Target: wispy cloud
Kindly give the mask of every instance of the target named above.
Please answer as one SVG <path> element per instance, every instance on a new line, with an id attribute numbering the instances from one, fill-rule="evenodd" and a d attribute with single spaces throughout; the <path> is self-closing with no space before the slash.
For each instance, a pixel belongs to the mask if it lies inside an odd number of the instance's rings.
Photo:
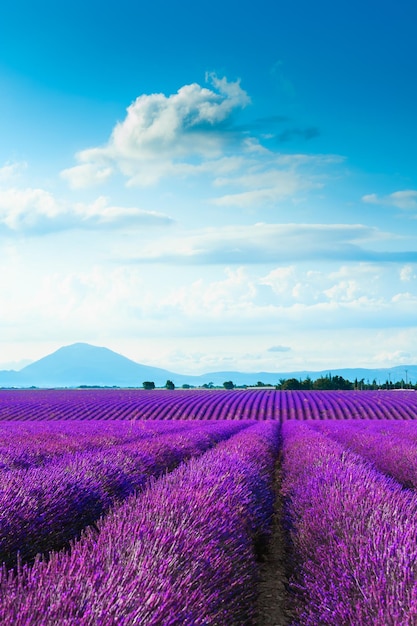
<path id="1" fill-rule="evenodd" d="M 251 145 L 252 153 L 248 152 L 245 160 L 237 167 L 226 175 L 216 177 L 213 182 L 216 188 L 225 187 L 231 189 L 228 193 L 212 198 L 211 202 L 215 205 L 246 208 L 251 207 L 255 208 L 272 206 L 289 198 L 293 201 L 304 195 L 307 190 L 321 189 L 329 174 L 329 169 L 342 162 L 343 158 L 336 155 L 278 154 L 261 147 L 256 142 Z"/>
<path id="2" fill-rule="evenodd" d="M 405 210 L 417 211 L 417 190 L 411 190 L 400 190 L 384 196 L 379 196 L 376 194 L 370 194 L 362 196 L 362 200 L 367 203 L 381 205 L 393 206 L 400 209 Z"/>
<path id="3" fill-rule="evenodd" d="M 258 223 L 253 225 L 228 226 L 181 234 L 177 232 L 175 237 L 168 237 L 153 241 L 149 246 L 143 248 L 140 255 L 133 254 L 130 258 L 130 262 L 169 262 L 181 264 L 252 264 L 315 260 L 332 261 L 369 261 L 373 260 L 405 262 L 417 260 L 417 252 L 379 252 L 372 248 L 385 240 L 389 241 L 396 238 L 373 227 L 357 224 L 274 224 Z"/>
<path id="4" fill-rule="evenodd" d="M 0 168 L 0 184 L 9 184 L 19 178 L 22 173 L 27 167 L 27 162 L 10 162 L 12 163 L 7 163 Z"/>
<path id="5" fill-rule="evenodd" d="M 71 229 L 90 229 L 121 228 L 126 226 L 161 225 L 168 225 L 174 222 L 171 218 L 163 214 L 134 207 L 125 207 L 112 205 L 106 197 L 100 197 L 91 203 L 77 203 L 70 205 L 58 199 L 50 192 L 39 188 L 8 188 L 0 190 L 0 226 L 4 232 L 17 232 L 36 235 Z"/>

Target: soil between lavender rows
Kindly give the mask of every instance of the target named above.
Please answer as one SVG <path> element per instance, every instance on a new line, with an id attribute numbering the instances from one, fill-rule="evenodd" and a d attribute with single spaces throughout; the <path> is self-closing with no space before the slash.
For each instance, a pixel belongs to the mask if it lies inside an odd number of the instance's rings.
<path id="1" fill-rule="evenodd" d="M 294 615 L 291 609 L 291 599 L 288 590 L 288 543 L 285 533 L 283 522 L 283 502 L 280 494 L 281 480 L 281 469 L 278 464 L 276 471 L 274 483 L 275 497 L 274 515 L 272 522 L 272 533 L 268 548 L 260 565 L 260 579 L 258 587 L 257 618 L 256 626 L 288 626 L 294 621 Z"/>

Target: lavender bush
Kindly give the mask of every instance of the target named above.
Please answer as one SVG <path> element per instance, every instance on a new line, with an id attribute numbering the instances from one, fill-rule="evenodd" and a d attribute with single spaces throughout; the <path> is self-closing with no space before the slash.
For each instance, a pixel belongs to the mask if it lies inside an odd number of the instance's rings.
<path id="1" fill-rule="evenodd" d="M 398 428 L 398 422 L 388 421 L 389 422 L 371 421 L 359 422 L 346 420 L 342 422 L 329 422 L 316 424 L 316 428 L 324 434 L 328 435 L 372 463 L 380 471 L 393 477 L 404 486 L 410 488 L 417 488 L 417 423 L 406 421 L 402 423 L 403 428 Z"/>
<path id="2" fill-rule="evenodd" d="M 31 467 L 42 467 L 64 455 L 71 453 L 107 449 L 115 446 L 158 436 L 164 434 L 185 431 L 189 426 L 188 422 L 149 421 L 91 421 L 87 422 L 77 421 L 51 421 L 0 422 L 0 470 L 11 469 L 27 469 Z"/>
<path id="3" fill-rule="evenodd" d="M 295 563 L 293 588 L 299 596 L 295 607 L 297 614 L 297 625 L 308 626 L 411 626 L 417 624 L 417 498 L 409 491 L 404 491 L 396 481 L 386 477 L 356 455 L 300 422 L 287 422 L 283 428 L 284 483 L 283 489 L 291 530 Z"/>
<path id="4" fill-rule="evenodd" d="M 98 531 L 90 530 L 72 548 L 71 553 L 53 553 L 47 563 L 37 559 L 32 567 L 23 567 L 16 576 L 2 568 L 0 579 L 1 598 L 0 623 L 18 626 L 76 625 L 81 626 L 139 625 L 202 626 L 248 626 L 253 624 L 257 574 L 254 546 L 257 537 L 268 533 L 272 511 L 271 483 L 278 444 L 278 424 L 265 423 L 253 426 L 229 439 L 198 459 L 194 458 L 170 474 L 155 481 L 141 494 L 132 497 L 109 513 L 98 525 Z"/>
<path id="5" fill-rule="evenodd" d="M 16 565 L 18 552 L 23 562 L 33 559 L 37 553 L 61 548 L 80 533 L 85 526 L 93 523 L 117 501 L 144 487 L 151 476 L 156 476 L 175 467 L 183 460 L 202 453 L 219 441 L 230 436 L 248 425 L 244 423 L 224 422 L 226 423 L 191 424 L 185 433 L 171 433 L 159 436 L 156 440 L 144 439 L 106 449 L 81 452 L 65 455 L 44 467 L 25 470 L 4 471 L 1 476 L 0 491 L 0 560 L 10 567 Z"/>
<path id="6" fill-rule="evenodd" d="M 417 392 L 380 391 L 278 391 L 273 389 L 245 390 L 204 390 L 200 389 L 186 390 L 177 389 L 172 392 L 165 390 L 146 391 L 137 389 L 90 389 L 38 390 L 0 390 L 0 421 L 77 420 L 87 421 L 136 420 L 155 420 L 248 419 L 284 421 L 288 419 L 417 419 Z"/>

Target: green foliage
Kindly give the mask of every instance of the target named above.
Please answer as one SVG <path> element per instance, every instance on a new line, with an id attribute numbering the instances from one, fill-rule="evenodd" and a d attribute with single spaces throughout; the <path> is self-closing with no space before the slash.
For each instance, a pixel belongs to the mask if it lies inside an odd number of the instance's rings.
<path id="1" fill-rule="evenodd" d="M 313 389 L 318 390 L 337 390 L 335 389 L 350 390 L 356 388 L 356 386 L 348 380 L 343 378 L 342 376 L 333 376 L 330 374 L 319 378 L 314 381 L 309 377 L 304 380 L 294 378 L 284 379 L 280 379 L 277 389 L 286 390 L 296 390 L 305 389 L 309 390 Z"/>
<path id="2" fill-rule="evenodd" d="M 142 384 L 144 389 L 149 390 L 155 389 L 155 383 L 152 381 L 144 381 Z"/>
<path id="3" fill-rule="evenodd" d="M 226 381 L 223 383 L 223 387 L 226 389 L 234 389 L 235 386 L 233 382 L 231 381 Z"/>
<path id="4" fill-rule="evenodd" d="M 175 389 L 175 385 L 172 380 L 167 380 L 165 385 L 166 389 L 173 390 Z"/>
<path id="5" fill-rule="evenodd" d="M 299 380 L 295 378 L 290 378 L 288 379 L 284 379 L 280 387 L 283 390 L 297 390 L 302 389 L 302 382 Z"/>

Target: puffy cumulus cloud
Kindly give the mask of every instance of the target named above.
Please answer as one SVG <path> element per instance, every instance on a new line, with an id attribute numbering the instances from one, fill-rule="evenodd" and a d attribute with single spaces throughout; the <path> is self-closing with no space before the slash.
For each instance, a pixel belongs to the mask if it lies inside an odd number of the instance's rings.
<path id="1" fill-rule="evenodd" d="M 182 286 L 172 291 L 163 300 L 164 305 L 174 309 L 179 309 L 188 317 L 198 315 L 203 311 L 210 311 L 210 316 L 219 317 L 231 310 L 244 312 L 256 298 L 256 288 L 243 267 L 234 269 L 226 268 L 225 272 L 226 276 L 223 280 L 212 281 L 208 286 L 202 279 L 195 280 L 190 286 Z"/>
<path id="2" fill-rule="evenodd" d="M 163 177 L 174 175 L 188 175 L 198 171 L 198 165 L 201 160 L 219 158 L 235 140 L 230 125 L 232 115 L 235 110 L 246 106 L 251 101 L 238 82 L 230 82 L 225 78 L 219 79 L 214 73 L 206 76 L 212 88 L 202 87 L 196 83 L 183 86 L 174 94 L 167 96 L 161 93 L 139 96 L 127 109 L 126 119 L 116 125 L 107 144 L 103 146 L 83 150 L 76 155 L 80 165 L 66 170 L 61 174 L 73 185 L 79 186 L 96 183 L 107 178 L 113 169 L 117 169 L 129 178 L 130 184 L 147 185 L 154 184 Z"/>
<path id="3" fill-rule="evenodd" d="M 260 279 L 261 284 L 269 286 L 276 297 L 276 301 L 285 306 L 297 303 L 305 305 L 333 303 L 340 304 L 373 302 L 377 305 L 386 289 L 382 277 L 386 280 L 387 274 L 379 264 L 355 263 L 353 264 L 339 267 L 337 271 L 309 270 L 302 269 L 297 266 L 282 266 L 274 269 Z M 390 285 L 395 279 L 395 272 L 390 271 Z M 390 298 L 392 293 L 388 291 L 386 297 Z"/>
<path id="4" fill-rule="evenodd" d="M 384 196 L 379 196 L 376 194 L 371 194 L 365 195 L 361 198 L 364 202 L 372 204 L 392 206 L 404 210 L 417 211 L 417 190 L 400 190 Z"/>
<path id="5" fill-rule="evenodd" d="M 398 282 L 395 270 L 377 264 L 364 267 L 359 264 L 353 264 L 349 267 L 341 266 L 337 272 L 329 270 L 304 270 L 299 267 L 285 276 L 293 276 L 288 282 L 286 291 L 274 289 L 274 281 L 278 279 L 279 273 L 263 275 L 253 269 L 243 268 L 228 269 L 224 276 L 215 281 L 199 279 L 170 291 L 154 303 L 154 310 L 159 310 L 161 318 L 175 319 L 177 328 L 195 334 L 268 335 L 287 337 L 301 328 L 303 332 L 330 329 L 366 328 L 370 329 L 403 327 L 414 328 L 417 291 L 398 294 Z M 369 292 L 369 280 L 382 276 Z M 269 287 L 269 298 L 265 298 L 264 290 Z"/>
<path id="6" fill-rule="evenodd" d="M 42 229 L 46 223 L 57 223 L 62 221 L 62 217 L 65 212 L 65 207 L 57 201 L 51 193 L 42 189 L 32 188 L 21 189 L 15 188 L 0 189 L 0 223 L 9 230 L 16 231 L 24 231 Z"/>
<path id="7" fill-rule="evenodd" d="M 125 119 L 115 126 L 106 144 L 80 151 L 76 156 L 79 165 L 64 170 L 61 175 L 72 187 L 79 188 L 104 182 L 114 173 L 121 173 L 127 180 L 127 186 L 152 186 L 167 178 L 202 177 L 217 189 L 223 188 L 225 192 L 210 200 L 216 205 L 245 208 L 267 206 L 310 189 L 320 189 L 329 176 L 329 168 L 344 160 L 336 155 L 280 154 L 260 143 L 269 135 L 264 133 L 256 136 L 256 128 L 235 124 L 235 113 L 250 103 L 250 98 L 242 88 L 239 81 L 231 82 L 224 78 L 220 79 L 213 73 L 205 77 L 211 84 L 207 88 L 195 83 L 183 86 L 175 93 L 168 96 L 160 93 L 140 96 L 128 107 Z"/>
<path id="8" fill-rule="evenodd" d="M 121 207 L 110 204 L 108 198 L 100 197 L 90 204 L 78 203 L 74 205 L 69 205 L 57 199 L 48 191 L 37 188 L 28 188 L 24 189 L 14 188 L 0 189 L 0 225 L 4 232 L 18 232 L 32 234 L 42 234 L 71 229 L 97 229 L 109 227 L 137 226 L 150 225 L 166 225 L 173 222 L 168 216 L 155 212 L 147 211 L 134 207 Z"/>
<path id="9" fill-rule="evenodd" d="M 226 226 L 183 234 L 177 233 L 175 238 L 163 238 L 142 249 L 140 256 L 132 256 L 129 262 L 166 262 L 182 264 L 245 264 L 275 263 L 310 260 L 339 260 L 359 261 L 380 259 L 384 261 L 384 253 L 376 252 L 372 249 L 373 245 L 380 244 L 382 240 L 392 238 L 389 234 L 384 233 L 375 228 L 359 224 L 276 224 L 259 223 L 252 225 Z M 387 253 L 387 260 L 398 260 L 395 253 Z M 417 253 L 410 252 L 409 257 L 417 257 Z M 398 257 L 402 259 L 406 253 L 402 252 Z"/>

